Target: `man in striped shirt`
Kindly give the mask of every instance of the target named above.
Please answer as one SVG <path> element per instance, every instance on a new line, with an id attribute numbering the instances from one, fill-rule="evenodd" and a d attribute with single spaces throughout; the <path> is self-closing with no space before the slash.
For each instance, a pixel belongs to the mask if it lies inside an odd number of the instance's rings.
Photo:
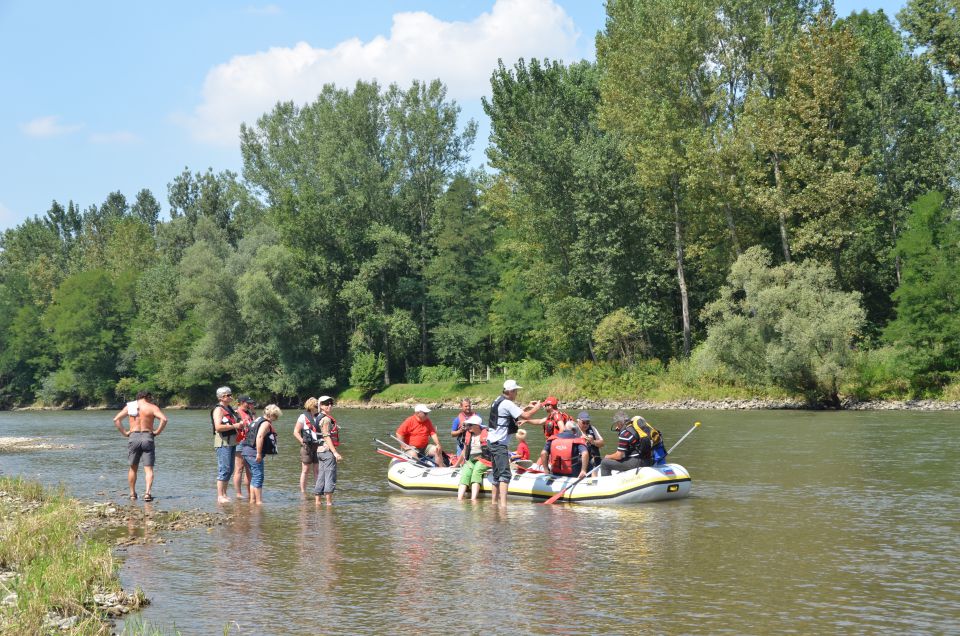
<path id="1" fill-rule="evenodd" d="M 618 411 L 614 414 L 612 430 L 618 432 L 617 450 L 605 456 L 600 465 L 601 476 L 609 476 L 614 469 L 620 472 L 644 466 L 652 465 L 650 437 L 645 436 L 641 438 L 630 424 L 630 419 L 627 414 L 622 411 Z"/>

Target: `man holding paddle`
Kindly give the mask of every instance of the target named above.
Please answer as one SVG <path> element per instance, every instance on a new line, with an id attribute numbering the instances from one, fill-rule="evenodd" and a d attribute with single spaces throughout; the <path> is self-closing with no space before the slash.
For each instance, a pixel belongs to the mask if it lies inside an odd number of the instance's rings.
<path id="1" fill-rule="evenodd" d="M 416 404 L 415 413 L 406 419 L 396 430 L 396 438 L 400 441 L 402 450 L 411 454 L 414 459 L 424 458 L 428 456 L 432 458 L 438 467 L 445 467 L 444 454 L 434 425 L 427 415 L 431 411 L 425 404 Z"/>

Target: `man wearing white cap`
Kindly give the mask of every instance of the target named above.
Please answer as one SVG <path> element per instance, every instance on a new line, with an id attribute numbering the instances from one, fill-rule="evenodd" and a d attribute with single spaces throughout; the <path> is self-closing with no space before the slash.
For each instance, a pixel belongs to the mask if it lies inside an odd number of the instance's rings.
<path id="1" fill-rule="evenodd" d="M 508 485 L 512 477 L 510 466 L 510 435 L 516 432 L 517 427 L 530 420 L 533 415 L 541 406 L 540 401 L 532 401 L 522 410 L 515 403 L 518 391 L 521 387 L 512 378 L 504 381 L 502 394 L 492 403 L 488 422 L 489 429 L 488 442 L 493 465 L 491 476 L 493 502 L 506 507 Z"/>
<path id="2" fill-rule="evenodd" d="M 427 415 L 431 411 L 425 404 L 416 404 L 413 415 L 407 418 L 397 429 L 396 436 L 400 441 L 402 449 L 408 452 L 413 457 L 422 458 L 426 456 L 431 457 L 438 466 L 445 466 L 444 456 L 439 438 L 432 422 Z"/>

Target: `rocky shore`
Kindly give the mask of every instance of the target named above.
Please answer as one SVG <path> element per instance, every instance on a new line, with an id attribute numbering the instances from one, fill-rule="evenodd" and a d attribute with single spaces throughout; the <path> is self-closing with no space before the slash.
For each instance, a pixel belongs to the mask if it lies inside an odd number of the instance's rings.
<path id="1" fill-rule="evenodd" d="M 639 411 L 662 410 L 814 410 L 803 400 L 751 398 L 745 399 L 703 400 L 689 399 L 661 402 L 641 400 L 586 400 L 560 401 L 560 407 L 566 411 L 583 410 L 618 410 Z M 960 402 L 953 402 L 933 400 L 871 401 L 858 402 L 850 399 L 842 400 L 840 410 L 850 410 L 867 411 L 871 410 L 950 411 L 960 410 Z M 417 401 L 409 399 L 401 402 L 342 402 L 338 405 L 343 408 L 401 409 L 411 409 Z M 447 409 L 459 409 L 459 402 L 426 402 L 430 408 Z M 489 402 L 474 400 L 474 406 L 478 409 L 489 406 Z"/>
<path id="2" fill-rule="evenodd" d="M 596 400 L 582 399 L 560 402 L 561 408 L 568 410 L 582 409 L 611 410 L 817 410 L 801 399 L 777 399 L 761 398 L 706 400 L 691 398 L 669 401 L 633 400 Z M 838 410 L 851 410 L 866 411 L 870 410 L 945 411 L 960 411 L 960 401 L 950 401 L 927 399 L 905 400 L 882 400 L 860 401 L 844 397 Z M 401 401 L 368 401 L 344 400 L 337 403 L 340 408 L 379 409 L 409 409 L 421 400 L 411 398 Z M 459 409 L 459 401 L 424 402 L 431 408 L 444 409 Z M 210 409 L 213 405 L 164 406 L 164 410 L 179 409 Z M 32 406 L 13 409 L 18 411 L 55 410 L 65 410 L 57 407 L 41 407 Z M 118 405 L 86 407 L 84 410 L 116 410 Z M 474 404 L 478 409 L 489 405 L 489 400 L 474 397 Z M 15 438 L 0 438 L 0 451 L 8 450 L 2 440 Z M 31 450 L 21 446 L 22 450 Z"/>

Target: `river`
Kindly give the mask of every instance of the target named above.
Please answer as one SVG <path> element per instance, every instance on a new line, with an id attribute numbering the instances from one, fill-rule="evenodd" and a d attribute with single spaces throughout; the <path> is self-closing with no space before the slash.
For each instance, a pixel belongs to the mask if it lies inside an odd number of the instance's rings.
<path id="1" fill-rule="evenodd" d="M 121 580 L 128 590 L 140 585 L 152 602 L 140 615 L 151 624 L 192 634 L 298 634 L 463 633 L 610 634 L 923 633 L 960 634 L 960 413 L 755 411 L 749 412 L 648 412 L 649 419 L 663 431 L 668 448 L 698 419 L 704 423 L 669 459 L 688 468 L 693 481 L 690 499 L 619 507 L 547 506 L 516 500 L 502 512 L 485 499 L 473 505 L 447 496 L 415 496 L 390 490 L 385 478 L 387 460 L 374 452 L 373 438 L 385 439 L 408 412 L 335 409 L 343 428 L 342 464 L 334 508 L 317 507 L 298 493 L 299 459 L 291 432 L 297 413 L 289 410 L 280 421 L 280 455 L 268 457 L 262 509 L 236 502 L 219 508 L 234 515 L 224 526 L 165 533 L 167 544 L 131 546 L 122 552 Z M 126 446 L 105 412 L 0 412 L 0 436 L 39 436 L 72 449 L 0 454 L 0 473 L 67 485 L 68 492 L 83 499 L 126 503 Z M 171 411 L 169 430 L 159 437 L 154 502 L 156 508 L 215 510 L 215 458 L 206 411 Z M 610 446 L 609 413 L 593 413 Z M 442 433 L 448 430 L 452 412 L 432 413 Z M 529 440 L 533 454 L 542 448 L 542 436 L 533 430 Z"/>

